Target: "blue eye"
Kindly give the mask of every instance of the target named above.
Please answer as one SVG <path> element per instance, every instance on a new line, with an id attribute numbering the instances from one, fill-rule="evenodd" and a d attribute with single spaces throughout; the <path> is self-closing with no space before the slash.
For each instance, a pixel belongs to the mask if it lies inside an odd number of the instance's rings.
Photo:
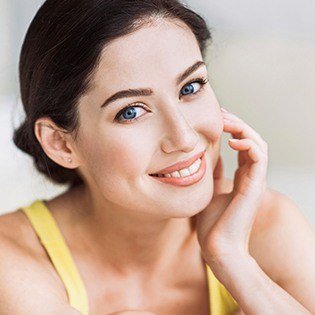
<path id="1" fill-rule="evenodd" d="M 136 117 L 137 113 L 136 108 L 141 108 L 145 110 L 147 110 L 145 106 L 138 104 L 140 105 L 129 105 L 122 109 L 116 116 L 114 120 L 119 122 L 121 121 L 126 122 L 130 122 L 138 119 L 142 116 Z M 201 92 L 208 80 L 207 78 L 199 78 L 193 80 L 185 85 L 181 91 L 185 91 L 184 92 L 183 96 L 190 95 L 195 95 Z M 197 83 L 202 86 L 195 93 L 195 88 L 193 84 L 195 84 Z M 123 118 L 120 117 L 122 116 Z"/>
<path id="2" fill-rule="evenodd" d="M 140 105 L 131 105 L 124 108 L 119 112 L 115 118 L 116 121 L 121 122 L 119 121 L 129 122 L 135 120 L 136 120 L 140 117 L 135 117 L 137 114 L 136 108 L 140 108 L 145 109 L 145 107 L 144 106 L 139 104 Z M 124 118 L 121 118 L 122 117 Z"/>
<path id="3" fill-rule="evenodd" d="M 196 92 L 191 94 L 197 94 L 202 88 L 202 86 L 208 82 L 207 80 L 196 80 L 198 81 L 194 81 L 186 84 L 182 90 L 183 91 L 185 91 L 185 94 L 182 95 L 188 95 L 191 93 L 189 92 L 194 92 L 195 90 L 193 83 L 194 84 L 199 83 L 197 84 L 201 85 L 200 89 Z"/>

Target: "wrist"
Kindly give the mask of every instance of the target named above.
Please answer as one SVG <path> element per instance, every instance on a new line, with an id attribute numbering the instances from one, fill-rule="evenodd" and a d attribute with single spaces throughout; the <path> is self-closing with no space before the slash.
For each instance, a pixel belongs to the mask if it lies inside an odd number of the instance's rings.
<path id="1" fill-rule="evenodd" d="M 236 260 L 239 262 L 243 262 L 247 263 L 249 261 L 255 261 L 254 259 L 247 251 L 243 250 L 234 250 L 236 249 L 228 250 L 229 249 L 224 250 L 223 251 L 222 246 L 217 246 L 214 248 L 213 246 L 211 250 L 202 250 L 204 258 L 209 265 L 210 266 L 216 267 L 216 265 L 227 268 L 232 267 L 232 269 L 235 264 Z"/>
<path id="2" fill-rule="evenodd" d="M 251 269 L 251 266 L 257 264 L 256 260 L 247 252 L 240 251 L 238 252 L 233 253 L 233 255 L 222 255 L 219 260 L 220 261 L 220 265 L 224 267 L 224 269 L 228 269 L 227 270 L 231 269 L 235 270 L 237 268 L 242 268 L 242 266 L 250 267 Z"/>
<path id="3" fill-rule="evenodd" d="M 257 271 L 257 263 L 255 259 L 247 253 L 243 252 L 235 252 L 230 254 L 213 256 L 215 255 L 205 255 L 205 259 L 210 268 L 216 277 L 221 283 L 227 287 L 231 286 L 235 276 L 238 275 L 238 276 L 242 275 L 244 279 L 249 275 Z"/>

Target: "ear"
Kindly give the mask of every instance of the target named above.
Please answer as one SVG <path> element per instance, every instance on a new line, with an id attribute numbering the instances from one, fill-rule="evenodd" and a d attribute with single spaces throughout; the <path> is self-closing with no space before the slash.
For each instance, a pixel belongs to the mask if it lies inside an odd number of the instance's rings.
<path id="1" fill-rule="evenodd" d="M 35 122 L 34 132 L 43 149 L 47 156 L 51 159 L 56 163 L 66 168 L 72 169 L 77 168 L 80 164 L 78 157 L 74 149 L 73 141 L 71 135 L 67 131 L 60 128 L 49 118 L 44 117 L 39 119 Z"/>

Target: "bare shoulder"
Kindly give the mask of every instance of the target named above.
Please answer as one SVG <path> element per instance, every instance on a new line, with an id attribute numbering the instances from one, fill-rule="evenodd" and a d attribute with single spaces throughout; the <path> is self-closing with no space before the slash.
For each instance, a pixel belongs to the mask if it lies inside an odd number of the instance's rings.
<path id="1" fill-rule="evenodd" d="M 292 198 L 280 192 L 270 188 L 267 188 L 256 217 L 250 237 L 249 249 L 250 253 L 255 259 L 264 272 L 274 281 L 304 306 L 313 313 L 315 313 L 315 301 L 312 295 L 315 290 L 315 233 L 314 228 L 302 213 L 297 204 Z M 228 180 L 226 186 L 232 189 L 233 185 L 232 180 Z"/>
<path id="2" fill-rule="evenodd" d="M 314 229 L 304 216 L 297 205 L 292 198 L 276 190 L 267 187 L 259 209 L 251 232 L 249 248 L 250 253 L 264 270 L 268 272 L 272 279 L 278 283 L 282 281 L 281 277 L 284 264 L 290 257 L 298 254 L 289 251 L 291 242 L 298 244 L 301 250 L 315 252 L 312 248 L 307 248 L 307 246 L 314 245 Z M 229 179 L 225 179 L 225 192 L 230 192 L 233 187 L 233 180 Z M 281 265 L 276 259 L 281 258 Z M 282 256 L 285 254 L 291 256 Z M 284 262 L 283 258 L 287 258 Z"/>
<path id="3" fill-rule="evenodd" d="M 0 314 L 58 314 L 60 309 L 64 314 L 80 314 L 64 302 L 65 293 L 60 288 L 52 271 L 46 253 L 41 247 L 35 233 L 33 232 L 22 211 L 19 210 L 0 216 Z"/>
<path id="4" fill-rule="evenodd" d="M 261 210 L 257 220 L 256 229 L 256 233 L 254 232 L 250 251 L 252 255 L 263 270 L 267 275 L 313 314 L 315 313 L 315 302 L 313 294 L 315 290 L 315 232 L 310 222 L 308 222 L 296 203 L 291 197 L 277 191 L 270 189 L 265 193 L 269 195 L 266 202 L 261 205 Z"/>

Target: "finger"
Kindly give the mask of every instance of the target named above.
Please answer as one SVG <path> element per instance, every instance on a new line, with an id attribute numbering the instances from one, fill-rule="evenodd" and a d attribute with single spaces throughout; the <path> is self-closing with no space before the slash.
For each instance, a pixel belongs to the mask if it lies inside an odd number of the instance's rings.
<path id="1" fill-rule="evenodd" d="M 256 131 L 237 116 L 229 112 L 222 112 L 223 120 L 225 124 L 225 125 L 229 126 L 230 125 L 235 125 L 238 129 L 234 131 L 237 133 L 240 133 L 240 135 L 235 135 L 236 137 L 234 138 L 238 138 L 242 137 L 242 133 L 244 134 L 243 138 L 246 138 L 250 136 L 248 135 L 252 135 L 250 137 L 261 146 L 264 151 L 267 151 L 267 144 L 262 138 Z"/>
<path id="2" fill-rule="evenodd" d="M 253 163 L 249 170 L 248 176 L 251 180 L 255 181 L 258 179 L 265 178 L 266 174 L 267 166 L 267 160 L 268 160 L 267 156 L 260 148 L 252 139 L 229 139 L 229 145 L 230 145 L 232 149 L 239 151 L 247 151 L 249 157 L 252 161 Z"/>
<path id="3" fill-rule="evenodd" d="M 239 139 L 249 138 L 256 142 L 256 144 L 260 147 L 262 151 L 266 152 L 268 151 L 268 147 L 266 142 L 261 138 L 259 134 L 255 131 L 248 125 L 244 122 L 236 121 L 229 121 L 224 119 L 224 131 L 228 132 L 232 134 L 234 138 Z"/>

